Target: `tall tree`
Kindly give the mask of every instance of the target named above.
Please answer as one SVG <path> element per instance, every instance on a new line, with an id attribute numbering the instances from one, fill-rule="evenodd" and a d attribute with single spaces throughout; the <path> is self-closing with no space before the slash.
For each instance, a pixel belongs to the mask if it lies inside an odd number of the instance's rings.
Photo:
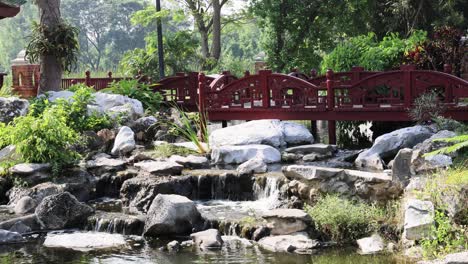
<path id="1" fill-rule="evenodd" d="M 56 55 L 52 54 L 42 54 L 40 57 L 40 78 L 39 91 L 56 91 L 60 90 L 61 81 L 63 69 L 61 63 Z M 52 29 L 60 25 L 61 21 L 60 0 L 36 0 L 36 4 L 38 5 L 39 11 L 40 26 Z"/>

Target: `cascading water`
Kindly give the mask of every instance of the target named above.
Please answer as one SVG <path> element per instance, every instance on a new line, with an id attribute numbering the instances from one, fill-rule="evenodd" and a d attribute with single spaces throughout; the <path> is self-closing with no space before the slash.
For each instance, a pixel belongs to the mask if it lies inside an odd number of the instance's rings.
<path id="1" fill-rule="evenodd" d="M 254 195 L 256 199 L 255 203 L 258 204 L 258 208 L 271 209 L 277 208 L 280 204 L 280 180 L 276 177 L 266 177 L 265 183 L 263 187 L 256 182 L 253 187 Z"/>

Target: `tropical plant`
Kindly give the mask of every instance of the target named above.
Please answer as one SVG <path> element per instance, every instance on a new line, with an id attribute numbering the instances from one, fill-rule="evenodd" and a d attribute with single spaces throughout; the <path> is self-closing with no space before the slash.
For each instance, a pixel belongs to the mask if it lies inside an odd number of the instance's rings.
<path id="1" fill-rule="evenodd" d="M 451 144 L 450 146 L 444 147 L 429 153 L 425 154 L 425 156 L 431 156 L 439 154 L 448 154 L 458 152 L 464 150 L 468 148 L 468 134 L 463 134 L 465 135 L 461 135 L 450 138 L 435 139 L 434 141 L 439 142 L 443 142 Z"/>
<path id="2" fill-rule="evenodd" d="M 143 105 L 145 109 L 153 113 L 158 111 L 163 98 L 160 93 L 154 92 L 150 86 L 146 84 L 142 83 L 137 80 L 122 80 L 118 82 L 112 82 L 108 88 L 101 91 L 106 92 L 123 95 L 127 96 L 133 99 L 139 100 Z"/>
<path id="3" fill-rule="evenodd" d="M 413 106 L 409 111 L 409 115 L 414 122 L 421 123 L 431 121 L 444 113 L 445 109 L 440 100 L 438 94 L 434 91 L 430 91 L 432 92 L 427 92 L 415 99 Z"/>

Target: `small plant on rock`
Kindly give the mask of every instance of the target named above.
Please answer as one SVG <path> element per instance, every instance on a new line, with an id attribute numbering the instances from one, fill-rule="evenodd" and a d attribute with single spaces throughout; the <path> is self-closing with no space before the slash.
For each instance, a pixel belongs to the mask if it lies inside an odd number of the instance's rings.
<path id="1" fill-rule="evenodd" d="M 412 119 L 414 121 L 418 123 L 424 123 L 432 120 L 440 116 L 445 112 L 445 108 L 441 103 L 436 92 L 432 91 L 427 93 L 422 94 L 421 96 L 415 99 L 413 108 L 410 110 L 409 115 Z"/>

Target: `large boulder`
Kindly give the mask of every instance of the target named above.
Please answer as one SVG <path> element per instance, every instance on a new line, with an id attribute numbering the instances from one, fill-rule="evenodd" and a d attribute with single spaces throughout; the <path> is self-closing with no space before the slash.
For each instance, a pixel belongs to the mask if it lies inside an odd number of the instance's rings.
<path id="1" fill-rule="evenodd" d="M 213 131 L 210 137 L 210 144 L 215 147 L 230 145 L 240 145 L 263 144 L 272 146 L 277 148 L 286 144 L 290 144 L 292 145 L 313 143 L 314 139 L 309 130 L 303 125 L 293 122 L 284 122 L 277 120 L 256 120 Z"/>
<path id="2" fill-rule="evenodd" d="M 298 181 L 304 184 L 302 190 L 298 190 L 300 198 L 309 199 L 308 194 L 313 193 L 335 193 L 347 197 L 353 196 L 357 198 L 373 201 L 384 201 L 398 197 L 402 191 L 401 184 L 392 181 L 392 177 L 384 173 L 365 172 L 363 171 L 343 169 L 301 165 L 291 165 L 282 167 L 283 174 L 289 179 Z M 296 191 L 290 189 L 294 195 Z"/>
<path id="3" fill-rule="evenodd" d="M 132 99 L 126 96 L 115 94 L 98 92 L 94 94 L 94 102 L 88 106 L 88 112 L 95 112 L 104 114 L 108 114 L 113 117 L 120 117 L 129 120 L 134 120 L 144 115 L 144 111 L 142 103 L 136 99 Z M 69 91 L 61 91 L 57 92 L 49 92 L 49 101 L 53 102 L 54 101 L 60 98 L 67 100 L 70 100 L 74 93 Z"/>
<path id="4" fill-rule="evenodd" d="M 169 161 L 175 162 L 187 168 L 195 169 L 199 169 L 208 167 L 209 165 L 209 161 L 206 157 L 200 156 L 190 155 L 186 157 L 178 155 L 172 155 L 169 159 Z"/>
<path id="5" fill-rule="evenodd" d="M 66 192 L 46 197 L 42 201 L 38 206 L 35 211 L 36 216 L 43 229 L 58 229 L 78 227 L 86 222 L 87 218 L 95 211 L 92 208 L 85 204 L 78 201 L 74 196 L 67 192 Z"/>
<path id="6" fill-rule="evenodd" d="M 12 177 L 17 178 L 28 183 L 30 185 L 34 185 L 39 183 L 44 182 L 50 179 L 50 172 L 51 166 L 47 163 L 22 163 L 13 166 L 10 170 Z"/>
<path id="7" fill-rule="evenodd" d="M 216 249 L 220 249 L 222 246 L 224 242 L 219 231 L 216 229 L 209 229 L 207 230 L 191 234 L 190 236 L 192 239 L 195 245 L 196 245 L 202 249 L 210 249 L 208 250 Z"/>
<path id="8" fill-rule="evenodd" d="M 313 143 L 314 141 L 313 135 L 311 133 L 304 125 L 294 122 L 285 121 L 280 123 L 281 128 L 283 135 L 284 141 L 289 145 L 295 145 L 302 144 Z"/>
<path id="9" fill-rule="evenodd" d="M 47 234 L 46 238 L 43 244 L 44 247 L 55 248 L 67 248 L 79 251 L 83 251 L 108 250 L 114 248 L 122 248 L 128 246 L 124 236 L 120 234 L 97 233 L 81 232 L 75 232 L 73 233 L 61 233 L 55 234 L 51 233 Z"/>
<path id="10" fill-rule="evenodd" d="M 135 136 L 133 131 L 128 127 L 126 126 L 122 126 L 124 127 L 121 127 L 115 139 L 114 145 L 111 152 L 112 155 L 120 155 L 118 154 L 124 155 L 132 151 L 136 148 Z"/>
<path id="11" fill-rule="evenodd" d="M 260 144 L 269 145 L 275 147 L 279 147 L 285 143 L 284 140 L 283 131 L 281 127 L 281 122 L 278 120 L 258 120 L 256 121 L 252 121 L 224 128 L 213 131 L 210 136 L 210 143 L 213 148 L 216 148 L 221 146 L 238 145 L 256 145 Z"/>
<path id="12" fill-rule="evenodd" d="M 241 164 L 237 169 L 240 175 L 241 174 L 260 173 L 265 173 L 267 170 L 267 165 L 262 159 L 258 158 L 253 158 Z"/>
<path id="13" fill-rule="evenodd" d="M 456 133 L 451 131 L 446 130 L 442 130 L 433 135 L 429 138 L 418 144 L 412 149 L 416 150 L 420 150 L 422 154 L 423 153 L 426 153 L 439 149 L 448 145 L 448 143 L 439 141 L 434 141 L 437 139 L 447 138 L 451 138 L 456 136 Z"/>
<path id="14" fill-rule="evenodd" d="M 269 236 L 261 239 L 258 242 L 261 247 L 267 250 L 274 252 L 279 252 L 300 253 L 304 254 L 311 253 L 313 249 L 317 248 L 321 245 L 318 241 L 310 239 L 306 232 L 302 232 L 292 234 L 276 236 Z"/>
<path id="15" fill-rule="evenodd" d="M 266 212 L 262 217 L 268 221 L 271 236 L 272 235 L 285 235 L 303 231 L 307 229 L 312 220 L 308 214 L 304 211 L 299 209 L 275 209 Z"/>
<path id="16" fill-rule="evenodd" d="M 138 119 L 130 124 L 130 128 L 135 132 L 136 138 L 137 140 L 144 141 L 152 141 L 157 131 L 156 130 L 156 125 L 158 121 L 157 117 L 151 116 L 145 116 L 147 117 L 142 117 Z"/>
<path id="17" fill-rule="evenodd" d="M 266 145 L 245 145 L 241 146 L 223 146 L 217 147 L 212 150 L 211 156 L 212 160 L 216 163 L 233 164 L 240 164 L 245 162 L 251 159 L 256 158 L 260 159 L 266 163 L 275 163 L 281 161 L 281 153 L 276 149 L 270 146 Z"/>
<path id="18" fill-rule="evenodd" d="M 0 123 L 7 123 L 12 122 L 15 117 L 22 116 L 26 115 L 28 111 L 29 106 L 29 102 L 28 101 L 24 99 L 20 99 L 15 97 L 11 97 L 7 98 L 0 97 Z"/>
<path id="19" fill-rule="evenodd" d="M 380 170 L 384 169 L 384 159 L 392 159 L 398 152 L 401 148 L 411 148 L 429 138 L 434 134 L 430 128 L 425 126 L 415 126 L 404 128 L 379 136 L 375 141 L 372 147 L 359 154 L 359 155 L 355 161 L 355 165 L 360 168 L 368 168 Z"/>
<path id="20" fill-rule="evenodd" d="M 201 223 L 201 216 L 196 207 L 195 203 L 189 199 L 185 197 L 177 195 L 167 195 L 159 194 L 153 201 L 148 212 L 143 234 L 146 236 L 151 236 L 170 235 L 190 233 L 194 227 Z"/>
<path id="21" fill-rule="evenodd" d="M 0 229 L 0 244 L 8 244 L 23 243 L 27 241 L 18 233 Z"/>
<path id="22" fill-rule="evenodd" d="M 463 252 L 449 254 L 440 259 L 438 259 L 430 261 L 420 261 L 416 264 L 467 264 L 468 262 L 468 250 Z"/>
<path id="23" fill-rule="evenodd" d="M 423 201 L 415 199 L 408 199 L 405 204 L 404 230 L 403 234 L 405 239 L 410 240 L 418 240 L 428 236 L 434 223 L 434 205 L 429 201 Z"/>

